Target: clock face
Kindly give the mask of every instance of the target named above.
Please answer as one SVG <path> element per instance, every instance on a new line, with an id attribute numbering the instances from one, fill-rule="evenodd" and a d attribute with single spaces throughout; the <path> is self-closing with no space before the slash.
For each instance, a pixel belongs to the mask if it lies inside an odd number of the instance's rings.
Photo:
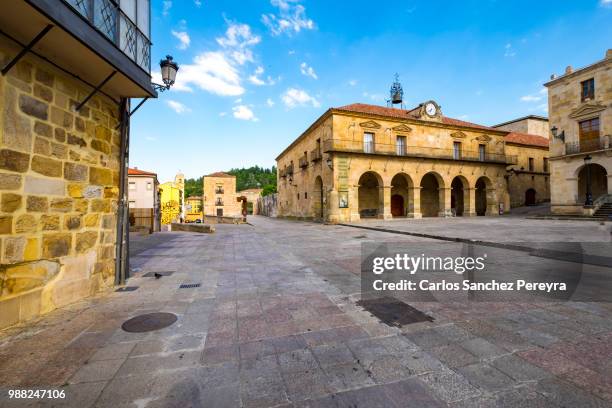
<path id="1" fill-rule="evenodd" d="M 434 116 L 435 115 L 437 110 L 436 106 L 432 103 L 427 103 L 425 107 L 425 111 L 427 115 L 432 116 Z"/>

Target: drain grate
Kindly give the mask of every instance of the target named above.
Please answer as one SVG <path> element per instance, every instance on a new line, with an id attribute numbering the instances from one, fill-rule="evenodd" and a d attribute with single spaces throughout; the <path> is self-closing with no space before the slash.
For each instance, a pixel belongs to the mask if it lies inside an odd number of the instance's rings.
<path id="1" fill-rule="evenodd" d="M 177 321 L 177 316 L 171 313 L 157 312 L 159 313 L 152 313 L 140 315 L 125 321 L 121 326 L 124 331 L 134 333 L 139 333 L 157 330 L 170 326 Z"/>
<path id="2" fill-rule="evenodd" d="M 382 297 L 373 299 L 361 300 L 355 303 L 370 312 L 384 323 L 390 326 L 401 327 L 404 325 L 420 322 L 433 321 L 434 319 L 430 316 L 407 304 L 397 299 L 390 297 Z"/>
<path id="3" fill-rule="evenodd" d="M 134 291 L 138 289 L 138 286 L 126 286 L 124 287 L 119 288 L 114 292 L 130 292 Z"/>
<path id="4" fill-rule="evenodd" d="M 163 276 L 169 276 L 173 274 L 175 272 L 173 271 L 156 271 L 154 272 L 149 272 L 143 275 L 143 277 L 156 277 L 156 274 Z"/>
<path id="5" fill-rule="evenodd" d="M 199 283 L 194 283 L 192 284 L 182 284 L 178 287 L 181 289 L 192 288 L 197 288 L 201 286 L 201 284 Z"/>

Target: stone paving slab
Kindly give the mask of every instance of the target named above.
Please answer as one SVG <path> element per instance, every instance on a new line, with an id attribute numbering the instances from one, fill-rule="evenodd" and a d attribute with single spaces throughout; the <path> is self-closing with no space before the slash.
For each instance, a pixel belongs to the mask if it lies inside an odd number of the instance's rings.
<path id="1" fill-rule="evenodd" d="M 355 303 L 360 299 L 359 267 L 362 241 L 415 244 L 435 246 L 438 241 L 373 231 L 357 231 L 351 227 L 324 225 L 253 217 L 250 225 L 219 225 L 216 234 L 162 233 L 142 238 L 132 247 L 131 267 L 137 270 L 128 283 L 139 287 L 135 292 L 108 293 L 70 305 L 30 323 L 0 332 L 0 406 L 137 407 L 484 407 L 603 407 L 612 405 L 612 307 L 609 303 L 411 302 L 411 306 L 433 317 L 435 321 L 411 324 L 400 328 L 387 326 Z M 519 232 L 541 239 L 559 238 L 604 237 L 606 230 L 594 223 L 577 224 L 570 221 L 537 221 L 481 217 L 466 221 L 423 220 L 409 227 L 451 234 L 485 234 L 491 239 L 514 238 Z M 127 333 L 120 329 L 122 322 L 139 314 L 163 311 L 176 314 L 179 320 L 171 326 L 151 333 Z M 63 401 L 7 400 L 6 389 L 32 386 L 63 389 L 69 397 Z M 156 279 L 141 276 L 151 271 L 175 271 L 172 275 Z M 180 283 L 202 283 L 198 289 L 179 289 Z"/>

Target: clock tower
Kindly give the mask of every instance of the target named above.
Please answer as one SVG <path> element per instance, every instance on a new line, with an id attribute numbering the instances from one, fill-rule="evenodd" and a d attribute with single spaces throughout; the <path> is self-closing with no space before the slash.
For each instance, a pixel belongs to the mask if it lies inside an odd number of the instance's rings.
<path id="1" fill-rule="evenodd" d="M 435 101 L 431 100 L 426 102 L 422 103 L 414 110 L 417 116 L 421 119 L 426 120 L 437 121 L 441 121 L 442 115 L 441 108 Z"/>

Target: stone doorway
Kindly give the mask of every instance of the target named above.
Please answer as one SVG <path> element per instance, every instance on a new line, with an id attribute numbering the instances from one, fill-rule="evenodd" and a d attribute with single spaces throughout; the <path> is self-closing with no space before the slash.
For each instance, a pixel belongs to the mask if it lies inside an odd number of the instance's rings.
<path id="1" fill-rule="evenodd" d="M 368 218 L 377 217 L 378 215 L 383 213 L 382 210 L 383 206 L 381 196 L 382 178 L 374 172 L 366 172 L 359 178 L 358 197 L 358 203 L 359 213 L 361 218 Z"/>
<path id="2" fill-rule="evenodd" d="M 466 180 L 462 180 L 461 176 L 456 176 L 453 180 L 451 184 L 451 208 L 455 216 L 463 216 L 465 212 L 466 204 L 469 200 L 469 196 L 466 197 L 466 193 L 468 192 L 468 185 Z"/>
<path id="3" fill-rule="evenodd" d="M 608 193 L 608 179 L 606 170 L 603 166 L 591 162 L 590 167 L 591 187 L 592 199 L 595 200 L 600 196 Z M 578 193 L 577 202 L 582 204 L 586 201 L 587 171 L 586 166 L 583 166 L 578 175 Z"/>
<path id="4" fill-rule="evenodd" d="M 528 206 L 532 206 L 536 204 L 536 193 L 535 189 L 531 188 L 525 192 L 525 205 Z"/>
<path id="5" fill-rule="evenodd" d="M 392 216 L 396 217 L 400 217 L 405 216 L 404 207 L 404 197 L 398 194 L 395 194 L 391 196 L 391 212 Z"/>
<path id="6" fill-rule="evenodd" d="M 487 188 L 485 180 L 481 178 L 476 182 L 476 186 L 475 199 L 476 199 L 475 206 L 477 216 L 483 216 L 486 214 L 487 206 Z"/>
<path id="7" fill-rule="evenodd" d="M 420 184 L 421 190 L 421 211 L 423 217 L 436 217 L 439 215 L 440 207 L 440 195 L 443 187 L 434 173 L 427 173 L 422 179 Z"/>

